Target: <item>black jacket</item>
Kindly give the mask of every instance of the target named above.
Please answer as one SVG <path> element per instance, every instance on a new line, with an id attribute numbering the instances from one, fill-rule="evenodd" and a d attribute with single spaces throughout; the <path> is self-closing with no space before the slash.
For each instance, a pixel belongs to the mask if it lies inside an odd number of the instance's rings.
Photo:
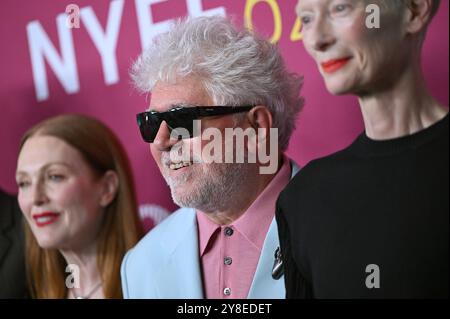
<path id="1" fill-rule="evenodd" d="M 0 190 L 0 299 L 11 298 L 24 298 L 27 296 L 26 291 L 26 281 L 24 255 L 24 242 L 22 218 L 22 214 L 18 206 L 16 198 L 7 194 Z"/>

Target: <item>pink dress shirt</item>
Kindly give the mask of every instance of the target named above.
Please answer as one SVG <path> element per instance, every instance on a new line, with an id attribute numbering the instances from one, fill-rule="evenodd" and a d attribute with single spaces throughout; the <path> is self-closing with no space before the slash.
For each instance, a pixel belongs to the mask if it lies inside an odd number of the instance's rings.
<path id="1" fill-rule="evenodd" d="M 205 214 L 197 210 L 196 214 L 199 234 L 199 245 L 203 279 L 204 297 L 210 299 L 232 299 L 237 298 L 242 299 L 247 298 L 257 266 L 267 232 L 274 218 L 276 201 L 280 193 L 290 180 L 291 174 L 290 160 L 284 155 L 282 166 L 275 176 L 244 214 L 230 225 L 222 226 L 215 224 Z"/>

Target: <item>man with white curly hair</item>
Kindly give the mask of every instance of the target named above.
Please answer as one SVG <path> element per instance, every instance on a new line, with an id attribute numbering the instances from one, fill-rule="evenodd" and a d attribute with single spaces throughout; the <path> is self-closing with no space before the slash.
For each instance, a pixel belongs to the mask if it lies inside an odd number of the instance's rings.
<path id="1" fill-rule="evenodd" d="M 149 110 L 136 115 L 142 136 L 150 145 L 150 151 L 170 189 L 174 202 L 182 207 L 156 227 L 125 256 L 122 266 L 122 286 L 125 298 L 285 298 L 285 287 L 279 265 L 274 255 L 279 244 L 275 216 L 275 203 L 278 195 L 299 169 L 284 154 L 295 125 L 296 117 L 304 103 L 299 94 L 303 78 L 288 72 L 276 46 L 248 31 L 236 28 L 226 17 L 200 17 L 178 21 L 167 33 L 158 37 L 133 65 L 131 75 L 135 84 L 142 92 L 151 94 Z M 263 162 L 261 158 L 251 162 L 250 155 L 277 144 L 275 170 L 265 174 L 261 173 Z M 235 138 L 221 140 L 210 148 L 207 130 L 222 137 L 230 129 L 253 132 L 245 137 L 244 142 L 226 149 Z M 205 160 L 207 153 L 213 149 L 215 153 L 211 162 Z M 243 162 L 236 160 L 243 151 L 247 152 Z M 232 154 L 232 161 L 221 161 L 236 151 L 236 157 Z M 187 149 L 188 157 L 178 158 Z"/>

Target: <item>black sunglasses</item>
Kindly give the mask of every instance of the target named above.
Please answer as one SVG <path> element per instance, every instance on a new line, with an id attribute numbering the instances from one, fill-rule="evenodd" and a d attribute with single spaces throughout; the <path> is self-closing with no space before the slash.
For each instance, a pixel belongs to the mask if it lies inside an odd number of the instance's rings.
<path id="1" fill-rule="evenodd" d="M 189 133 L 189 137 L 179 133 L 182 138 L 192 138 L 194 133 L 194 120 L 205 117 L 226 115 L 250 111 L 255 106 L 196 106 L 194 107 L 179 107 L 171 109 L 165 112 L 148 111 L 137 114 L 137 121 L 143 140 L 148 143 L 153 143 L 159 130 L 160 126 L 163 121 L 167 123 L 170 132 L 177 129 L 184 129 Z"/>

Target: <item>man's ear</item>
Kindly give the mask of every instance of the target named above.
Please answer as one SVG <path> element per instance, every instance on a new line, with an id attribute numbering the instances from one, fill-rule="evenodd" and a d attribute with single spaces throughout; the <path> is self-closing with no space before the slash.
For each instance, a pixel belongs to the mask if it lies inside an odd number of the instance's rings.
<path id="1" fill-rule="evenodd" d="M 107 206 L 113 201 L 116 196 L 118 189 L 119 185 L 119 181 L 117 173 L 114 171 L 110 170 L 105 173 L 101 179 L 100 184 L 101 182 L 101 189 L 100 204 L 103 208 Z"/>
<path id="2" fill-rule="evenodd" d="M 267 129 L 266 134 L 272 126 L 273 120 L 272 114 L 271 113 L 267 107 L 263 106 L 256 106 L 249 111 L 247 116 L 249 121 L 251 125 L 256 131 L 257 133 L 258 128 Z"/>
<path id="3" fill-rule="evenodd" d="M 272 128 L 273 120 L 272 114 L 266 106 L 257 106 L 251 109 L 247 115 L 248 119 L 256 134 L 253 136 L 256 137 L 249 142 L 249 151 L 253 150 L 259 154 L 259 148 L 263 146 L 265 150 L 269 149 L 270 144 L 270 129 Z"/>
<path id="4" fill-rule="evenodd" d="M 421 32 L 426 28 L 431 17 L 433 2 L 433 0 L 408 0 L 408 6 L 405 18 L 406 28 L 406 32 L 412 34 L 416 34 Z"/>

